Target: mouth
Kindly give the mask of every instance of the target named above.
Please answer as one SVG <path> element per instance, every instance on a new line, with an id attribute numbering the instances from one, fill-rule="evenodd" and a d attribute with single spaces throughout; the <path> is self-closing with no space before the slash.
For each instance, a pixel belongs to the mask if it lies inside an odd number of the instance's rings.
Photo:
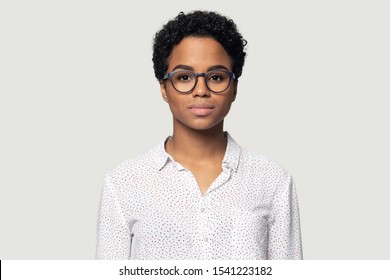
<path id="1" fill-rule="evenodd" d="M 209 114 L 214 110 L 214 106 L 208 105 L 191 105 L 188 107 L 191 112 L 195 115 L 200 116 L 205 116 Z"/>

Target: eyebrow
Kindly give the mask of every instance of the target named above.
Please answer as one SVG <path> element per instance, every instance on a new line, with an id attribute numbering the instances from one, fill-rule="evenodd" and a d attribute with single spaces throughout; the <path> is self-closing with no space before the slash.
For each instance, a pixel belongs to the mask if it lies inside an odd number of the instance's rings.
<path id="1" fill-rule="evenodd" d="M 194 71 L 194 68 L 192 66 L 179 64 L 174 67 L 172 71 L 176 71 L 174 70 L 179 69 L 185 70 Z M 220 69 L 224 69 L 229 71 L 225 66 L 221 65 L 214 65 L 216 66 L 211 66 L 207 68 L 207 72 L 210 71 Z"/>

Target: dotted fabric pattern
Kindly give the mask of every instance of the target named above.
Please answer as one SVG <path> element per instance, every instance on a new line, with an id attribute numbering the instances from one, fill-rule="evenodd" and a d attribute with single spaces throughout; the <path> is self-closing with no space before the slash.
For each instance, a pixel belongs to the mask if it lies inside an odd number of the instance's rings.
<path id="1" fill-rule="evenodd" d="M 164 142 L 142 155 L 124 162 L 107 174 L 101 198 L 99 213 L 97 247 L 96 259 L 276 259 L 302 259 L 300 225 L 298 204 L 294 182 L 290 174 L 282 167 L 263 155 L 249 151 L 239 146 L 226 131 L 228 142 L 222 165 L 223 170 L 203 196 L 192 173 L 179 164 L 165 151 Z"/>

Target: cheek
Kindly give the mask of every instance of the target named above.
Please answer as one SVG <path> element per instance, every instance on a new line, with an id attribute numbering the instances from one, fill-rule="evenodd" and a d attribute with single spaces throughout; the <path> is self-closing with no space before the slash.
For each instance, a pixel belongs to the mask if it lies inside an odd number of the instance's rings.
<path id="1" fill-rule="evenodd" d="M 226 101 L 219 104 L 219 108 L 218 112 L 215 116 L 219 119 L 224 119 L 228 114 L 230 110 L 231 106 L 231 99 L 227 100 Z"/>
<path id="2" fill-rule="evenodd" d="M 229 112 L 231 108 L 231 102 L 227 104 L 224 106 L 224 112 L 223 113 L 225 117 Z"/>
<path id="3" fill-rule="evenodd" d="M 182 105 L 181 104 L 180 99 L 179 99 L 176 97 L 172 97 L 171 95 L 167 95 L 167 101 L 169 106 L 172 113 L 179 113 L 181 110 Z"/>
<path id="4" fill-rule="evenodd" d="M 235 98 L 234 92 L 232 92 L 228 94 L 232 94 L 229 96 L 228 95 L 222 106 L 224 107 L 224 111 L 229 111 L 233 102 L 234 102 Z"/>

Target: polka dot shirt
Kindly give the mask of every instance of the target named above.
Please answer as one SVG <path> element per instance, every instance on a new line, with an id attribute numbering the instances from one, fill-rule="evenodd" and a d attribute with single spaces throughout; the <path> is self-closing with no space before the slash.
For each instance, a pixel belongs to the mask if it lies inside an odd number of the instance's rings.
<path id="1" fill-rule="evenodd" d="M 300 228 L 298 204 L 294 183 L 290 174 L 271 160 L 259 154 L 248 151 L 239 146 L 227 132 L 228 143 L 222 165 L 222 171 L 203 196 L 191 172 L 179 164 L 165 151 L 164 142 L 142 155 L 121 164 L 107 174 L 102 194 L 99 215 L 96 259 L 302 259 Z"/>

